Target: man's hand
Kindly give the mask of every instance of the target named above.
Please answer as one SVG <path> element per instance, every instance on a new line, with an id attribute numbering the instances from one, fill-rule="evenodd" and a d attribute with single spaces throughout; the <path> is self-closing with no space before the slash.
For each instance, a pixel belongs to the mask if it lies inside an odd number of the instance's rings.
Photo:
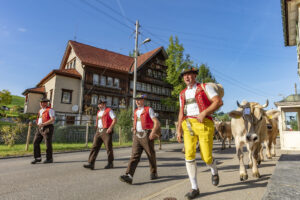
<path id="1" fill-rule="evenodd" d="M 112 128 L 110 127 L 109 127 L 106 132 L 108 134 L 110 134 L 112 132 Z"/>
<path id="2" fill-rule="evenodd" d="M 182 131 L 180 130 L 178 130 L 177 135 L 177 141 L 180 143 L 182 143 Z"/>
<path id="3" fill-rule="evenodd" d="M 155 138 L 154 133 L 151 132 L 149 136 L 149 140 L 154 140 Z"/>
<path id="4" fill-rule="evenodd" d="M 206 113 L 204 111 L 202 112 L 197 116 L 197 120 L 201 123 L 203 123 L 206 116 Z"/>

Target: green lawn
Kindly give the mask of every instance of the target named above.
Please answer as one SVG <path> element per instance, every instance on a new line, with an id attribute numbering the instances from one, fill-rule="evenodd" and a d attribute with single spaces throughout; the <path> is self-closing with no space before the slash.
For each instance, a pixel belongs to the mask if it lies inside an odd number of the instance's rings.
<path id="1" fill-rule="evenodd" d="M 7 105 L 5 105 L 9 108 L 14 107 L 12 106 L 17 106 L 24 107 L 25 99 L 25 98 L 20 96 L 12 95 L 12 100 L 11 104 Z"/>
<path id="2" fill-rule="evenodd" d="M 29 150 L 25 152 L 25 144 L 17 144 L 12 147 L 8 147 L 7 145 L 0 145 L 0 158 L 11 156 L 33 155 L 33 146 L 31 143 L 29 146 Z M 57 143 L 53 143 L 53 151 L 56 152 L 65 152 L 69 151 L 86 150 L 90 149 L 92 147 L 92 143 L 88 143 L 88 148 L 85 147 L 85 143 L 75 143 L 67 144 Z M 116 147 L 130 147 L 132 144 L 132 142 L 124 143 L 123 142 L 120 146 L 118 142 L 113 142 L 113 146 Z M 45 144 L 41 142 L 41 147 L 42 153 L 45 153 Z M 163 143 L 173 143 L 177 141 L 175 141 L 163 141 Z M 154 144 L 158 144 L 158 140 L 156 140 Z"/>

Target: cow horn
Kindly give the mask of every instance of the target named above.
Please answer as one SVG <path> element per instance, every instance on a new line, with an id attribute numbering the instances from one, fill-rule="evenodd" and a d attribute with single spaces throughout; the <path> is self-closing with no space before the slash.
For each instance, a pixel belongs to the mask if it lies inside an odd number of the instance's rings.
<path id="1" fill-rule="evenodd" d="M 237 105 L 239 108 L 243 108 L 238 101 L 237 100 Z"/>
<path id="2" fill-rule="evenodd" d="M 264 108 L 268 107 L 269 102 L 267 98 L 266 103 L 267 104 L 262 105 L 262 108 Z"/>

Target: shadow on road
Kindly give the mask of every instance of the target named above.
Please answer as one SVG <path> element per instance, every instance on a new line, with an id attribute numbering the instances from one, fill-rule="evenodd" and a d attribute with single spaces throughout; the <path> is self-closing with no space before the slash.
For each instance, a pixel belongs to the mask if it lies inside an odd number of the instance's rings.
<path id="1" fill-rule="evenodd" d="M 134 185 L 138 185 L 151 184 L 157 183 L 166 182 L 174 180 L 179 180 L 188 178 L 188 176 L 186 175 L 179 175 L 177 176 L 159 176 L 158 179 L 146 182 L 134 183 Z"/>

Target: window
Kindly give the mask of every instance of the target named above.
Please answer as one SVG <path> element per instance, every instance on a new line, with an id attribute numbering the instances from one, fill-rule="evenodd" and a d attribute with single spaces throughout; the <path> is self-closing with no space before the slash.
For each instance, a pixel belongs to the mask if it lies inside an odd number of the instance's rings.
<path id="1" fill-rule="evenodd" d="M 71 103 L 72 101 L 72 90 L 70 90 L 62 89 L 61 103 Z"/>
<path id="2" fill-rule="evenodd" d="M 157 93 L 160 94 L 161 94 L 161 87 L 158 86 L 157 89 Z"/>
<path id="3" fill-rule="evenodd" d="M 106 105 L 109 107 L 112 106 L 112 97 L 108 96 L 107 97 L 106 99 L 107 101 Z"/>
<path id="4" fill-rule="evenodd" d="M 91 104 L 93 105 L 97 105 L 98 100 L 98 96 L 94 94 L 93 93 L 91 100 Z"/>
<path id="5" fill-rule="evenodd" d="M 157 110 L 161 110 L 161 104 L 159 103 L 157 103 Z"/>
<path id="6" fill-rule="evenodd" d="M 153 71 L 153 74 L 154 78 L 157 78 L 157 72 L 155 71 Z"/>
<path id="7" fill-rule="evenodd" d="M 130 89 L 133 89 L 133 81 L 131 79 L 130 84 Z"/>
<path id="8" fill-rule="evenodd" d="M 297 110 L 294 110 L 294 113 L 293 110 L 287 110 L 287 111 L 283 109 L 283 119 L 284 119 L 282 124 L 283 128 L 283 131 L 299 131 L 298 117 L 298 113 Z"/>
<path id="9" fill-rule="evenodd" d="M 113 87 L 113 78 L 111 77 L 107 77 L 107 86 Z"/>
<path id="10" fill-rule="evenodd" d="M 93 74 L 93 85 L 98 85 L 99 83 L 99 75 L 97 74 Z"/>
<path id="11" fill-rule="evenodd" d="M 152 70 L 150 69 L 147 70 L 147 75 L 151 77 L 152 77 Z"/>
<path id="12" fill-rule="evenodd" d="M 166 95 L 166 91 L 164 87 L 162 87 L 162 94 L 165 95 Z"/>
<path id="13" fill-rule="evenodd" d="M 147 84 L 146 83 L 142 83 L 142 91 L 147 91 Z"/>
<path id="14" fill-rule="evenodd" d="M 103 86 L 107 85 L 106 84 L 106 77 L 105 76 L 101 76 L 101 83 L 99 83 Z"/>
<path id="15" fill-rule="evenodd" d="M 119 80 L 120 79 L 116 78 L 114 80 L 114 87 L 119 88 Z"/>
<path id="16" fill-rule="evenodd" d="M 137 82 L 136 87 L 137 90 L 141 90 L 141 83 L 139 82 Z"/>
<path id="17" fill-rule="evenodd" d="M 113 100 L 113 105 L 111 106 L 115 107 L 118 107 L 119 103 L 119 101 L 118 97 L 114 97 Z"/>
<path id="18" fill-rule="evenodd" d="M 152 85 L 152 92 L 155 93 L 156 93 L 156 86 L 154 85 Z"/>
<path id="19" fill-rule="evenodd" d="M 161 79 L 162 79 L 162 73 L 160 72 L 156 73 L 158 74 L 158 78 Z"/>
<path id="20" fill-rule="evenodd" d="M 147 92 L 151 92 L 151 84 L 147 84 Z"/>
<path id="21" fill-rule="evenodd" d="M 74 125 L 75 121 L 75 116 L 66 116 L 66 124 L 69 125 Z"/>
<path id="22" fill-rule="evenodd" d="M 73 62 L 73 69 L 75 69 L 76 63 L 76 57 Z"/>

